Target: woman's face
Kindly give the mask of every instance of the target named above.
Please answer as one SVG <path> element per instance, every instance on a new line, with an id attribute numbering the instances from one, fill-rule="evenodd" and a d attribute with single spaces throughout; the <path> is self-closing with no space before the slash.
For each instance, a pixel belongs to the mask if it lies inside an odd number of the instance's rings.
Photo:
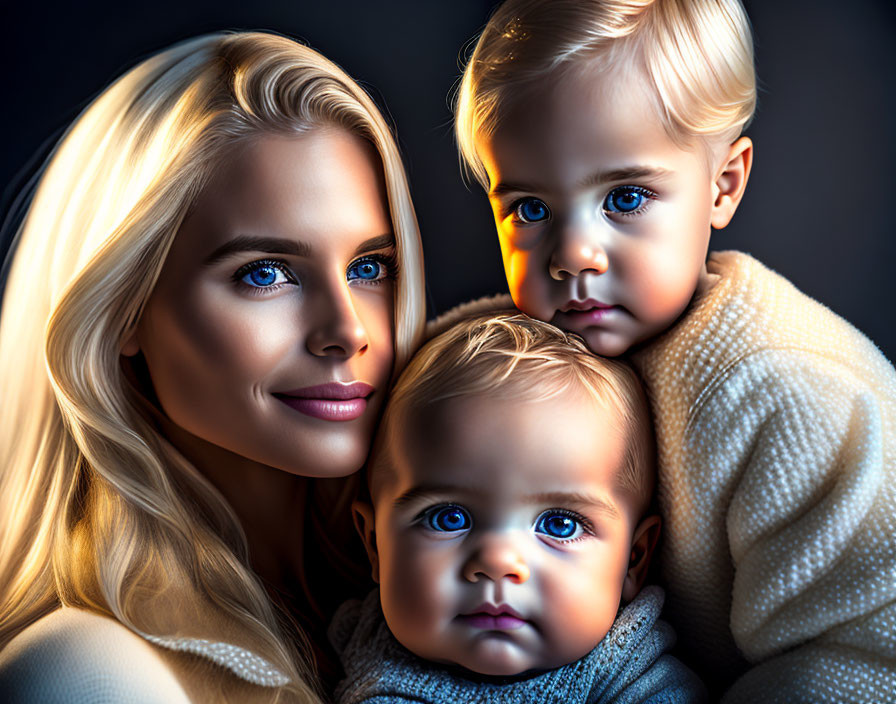
<path id="1" fill-rule="evenodd" d="M 220 167 L 179 230 L 135 334 L 123 347 L 123 354 L 143 353 L 159 404 L 169 420 L 194 437 L 241 456 L 300 475 L 320 477 L 344 476 L 358 470 L 365 460 L 393 365 L 393 305 L 395 246 L 380 161 L 370 144 L 340 128 L 320 128 L 301 136 L 263 136 L 237 149 Z"/>

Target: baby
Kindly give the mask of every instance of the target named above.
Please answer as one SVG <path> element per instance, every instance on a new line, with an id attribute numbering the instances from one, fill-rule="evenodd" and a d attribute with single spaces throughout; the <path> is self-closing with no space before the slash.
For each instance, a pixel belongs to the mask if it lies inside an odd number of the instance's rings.
<path id="1" fill-rule="evenodd" d="M 863 334 L 744 253 L 707 254 L 711 230 L 727 226 L 743 196 L 752 164 L 752 142 L 740 133 L 753 114 L 756 96 L 751 33 L 746 15 L 738 0 L 508 0 L 491 17 L 468 61 L 457 99 L 456 130 L 463 158 L 491 201 L 510 292 L 518 309 L 582 336 L 593 353 L 612 356 L 630 353 L 651 398 L 658 445 L 658 490 L 664 525 L 661 570 L 669 593 L 669 617 L 701 673 L 712 677 L 725 702 L 892 702 L 896 686 L 896 372 Z"/>
<path id="2" fill-rule="evenodd" d="M 368 468 L 369 501 L 355 502 L 356 525 L 366 546 L 378 587 L 364 603 L 345 604 L 331 626 L 331 637 L 348 675 L 337 691 L 338 702 L 580 702 L 703 701 L 703 685 L 678 661 L 666 653 L 675 640 L 672 630 L 658 619 L 663 597 L 659 587 L 642 588 L 660 529 L 660 519 L 650 511 L 654 474 L 652 430 L 645 398 L 634 373 L 624 364 L 591 356 L 580 341 L 547 324 L 513 313 L 466 318 L 429 342 L 412 360 L 392 391 Z"/>

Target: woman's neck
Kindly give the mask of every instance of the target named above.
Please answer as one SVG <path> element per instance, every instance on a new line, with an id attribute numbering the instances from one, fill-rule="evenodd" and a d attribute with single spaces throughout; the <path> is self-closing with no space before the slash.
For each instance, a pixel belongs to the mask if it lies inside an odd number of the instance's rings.
<path id="1" fill-rule="evenodd" d="M 313 480 L 259 463 L 231 452 L 192 435 L 164 417 L 156 417 L 165 437 L 223 496 L 236 515 L 245 534 L 252 568 L 267 586 L 276 590 L 282 590 L 293 584 L 302 570 L 302 551 L 306 498 Z"/>

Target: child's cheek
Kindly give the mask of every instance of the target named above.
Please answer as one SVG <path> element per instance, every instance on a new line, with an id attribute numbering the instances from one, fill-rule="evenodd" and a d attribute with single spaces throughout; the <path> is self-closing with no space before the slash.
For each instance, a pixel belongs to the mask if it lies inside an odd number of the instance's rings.
<path id="1" fill-rule="evenodd" d="M 395 636 L 405 647 L 423 657 L 438 658 L 437 650 L 441 635 L 457 614 L 458 578 L 459 569 L 451 546 L 417 536 L 409 540 L 397 541 L 389 555 L 385 555 L 381 569 L 381 596 L 384 614 L 390 628 Z"/>
<path id="2" fill-rule="evenodd" d="M 550 321 L 556 311 L 549 295 L 548 269 L 532 251 L 516 249 L 505 257 L 505 271 L 509 290 L 516 306 L 531 317 L 546 321 Z"/>

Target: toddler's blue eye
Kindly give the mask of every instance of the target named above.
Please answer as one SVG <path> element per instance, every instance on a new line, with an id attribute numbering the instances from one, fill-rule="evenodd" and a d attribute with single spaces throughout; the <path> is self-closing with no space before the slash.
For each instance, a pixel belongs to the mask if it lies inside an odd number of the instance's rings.
<path id="1" fill-rule="evenodd" d="M 536 521 L 535 527 L 535 531 L 546 535 L 553 538 L 565 540 L 578 537 L 582 534 L 583 528 L 580 521 L 565 513 L 554 511 L 549 511 L 540 515 Z"/>
<path id="2" fill-rule="evenodd" d="M 648 192 L 638 188 L 627 186 L 613 189 L 607 196 L 604 202 L 604 210 L 609 212 L 626 213 L 631 213 L 637 211 L 643 207 L 648 197 Z"/>
<path id="3" fill-rule="evenodd" d="M 471 526 L 472 522 L 468 513 L 464 508 L 454 505 L 450 505 L 434 509 L 426 516 L 428 526 L 434 530 L 445 532 L 454 532 L 467 529 Z"/>
<path id="4" fill-rule="evenodd" d="M 348 280 L 376 281 L 385 277 L 387 272 L 385 264 L 377 259 L 371 258 L 365 258 L 353 262 L 349 267 L 347 273 Z"/>
<path id="5" fill-rule="evenodd" d="M 248 265 L 248 270 L 245 268 L 238 272 L 239 280 L 248 285 L 255 288 L 265 288 L 284 283 L 290 283 L 292 280 L 287 274 L 282 265 L 270 262 L 256 262 Z"/>
<path id="6" fill-rule="evenodd" d="M 519 202 L 516 207 L 514 213 L 517 219 L 524 223 L 536 223 L 547 219 L 550 215 L 550 211 L 544 202 L 535 198 L 526 198 Z"/>

